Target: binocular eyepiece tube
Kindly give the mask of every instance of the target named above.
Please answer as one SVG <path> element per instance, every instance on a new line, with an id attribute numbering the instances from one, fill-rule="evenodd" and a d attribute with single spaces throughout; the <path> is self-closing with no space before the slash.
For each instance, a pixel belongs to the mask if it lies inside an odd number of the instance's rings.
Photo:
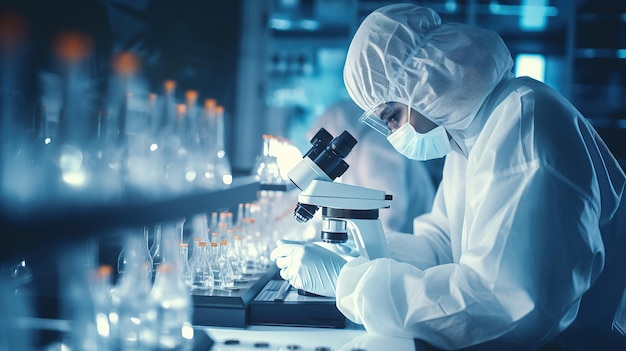
<path id="1" fill-rule="evenodd" d="M 331 134 L 322 127 L 310 141 L 313 146 L 305 154 L 302 161 L 300 161 L 288 175 L 290 179 L 300 190 L 304 190 L 313 180 L 317 180 L 332 181 L 343 174 L 350 166 L 343 160 L 356 144 L 357 140 L 347 131 L 342 132 L 339 136 L 333 138 Z M 306 222 L 312 218 L 317 210 L 319 206 L 298 203 L 294 212 L 294 216 L 298 222 Z"/>

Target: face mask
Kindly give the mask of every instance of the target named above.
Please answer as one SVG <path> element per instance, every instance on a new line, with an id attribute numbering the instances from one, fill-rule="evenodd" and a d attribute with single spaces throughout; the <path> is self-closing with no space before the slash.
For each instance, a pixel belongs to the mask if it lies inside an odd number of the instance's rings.
<path id="1" fill-rule="evenodd" d="M 400 153 L 410 159 L 421 161 L 429 160 L 443 157 L 451 151 L 451 145 L 447 133 L 443 127 L 439 126 L 423 134 L 416 132 L 410 123 L 406 123 L 387 137 L 392 146 Z"/>

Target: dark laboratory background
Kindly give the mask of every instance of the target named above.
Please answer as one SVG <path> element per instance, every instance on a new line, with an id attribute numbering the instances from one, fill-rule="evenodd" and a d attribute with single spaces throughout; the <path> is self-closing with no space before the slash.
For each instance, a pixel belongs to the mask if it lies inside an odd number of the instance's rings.
<path id="1" fill-rule="evenodd" d="M 288 137 L 301 149 L 307 148 L 308 142 L 301 133 L 327 106 L 347 96 L 343 89 L 341 70 L 346 49 L 352 34 L 363 17 L 376 8 L 396 1 L 340 0 L 266 0 L 262 1 L 136 0 L 28 0 L 16 1 L 2 0 L 2 8 L 15 9 L 26 17 L 28 46 L 20 65 L 20 88 L 34 104 L 41 99 L 41 74 L 55 72 L 50 54 L 53 37 L 62 31 L 73 30 L 89 33 L 94 42 L 92 69 L 96 87 L 95 105 L 103 102 L 111 70 L 110 61 L 114 54 L 124 51 L 136 54 L 142 61 L 140 74 L 145 81 L 147 91 L 162 93 L 164 80 L 176 80 L 176 98 L 183 101 L 186 90 L 193 89 L 199 93 L 199 101 L 213 97 L 226 108 L 226 146 L 235 174 L 248 174 L 252 168 L 262 133 Z M 626 112 L 624 87 L 626 83 L 626 2 L 622 0 L 440 0 L 413 2 L 436 9 L 444 22 L 462 22 L 478 25 L 497 31 L 508 45 L 516 62 L 516 73 L 534 76 L 554 87 L 573 102 L 598 128 L 619 158 L 626 157 L 619 133 L 624 127 Z"/>
<path id="2" fill-rule="evenodd" d="M 2 239 L 0 259 L 3 270 L 26 257 L 34 261 L 34 266 L 45 265 L 51 251 L 58 250 L 87 232 L 100 233 L 120 225 L 144 223 L 162 216 L 172 219 L 184 214 L 185 205 L 206 200 L 192 196 L 205 190 L 173 188 L 163 197 L 150 195 L 151 188 L 134 188 L 121 185 L 127 192 L 111 197 L 111 192 L 77 192 L 53 185 L 64 169 L 72 168 L 78 152 L 80 157 L 101 157 L 102 149 L 83 154 L 72 148 L 52 166 L 44 154 L 49 153 L 47 138 L 57 135 L 84 141 L 99 140 L 121 116 L 121 107 L 130 114 L 150 113 L 149 95 L 154 94 L 161 103 L 183 104 L 193 90 L 198 107 L 211 100 L 222 108 L 222 154 L 228 155 L 233 183 L 254 173 L 265 134 L 284 138 L 303 153 L 311 146 L 305 134 L 324 109 L 348 96 L 343 87 L 342 67 L 349 40 L 361 20 L 375 8 L 398 1 L 340 0 L 15 0 L 0 0 L 0 86 L 2 210 Z M 573 102 L 597 129 L 622 165 L 626 168 L 626 0 L 436 0 L 411 2 L 435 9 L 445 22 L 469 23 L 498 31 L 511 50 L 516 75 L 529 75 L 552 86 Z M 93 119 L 64 127 L 63 108 L 68 109 L 72 101 L 88 107 Z M 58 41 L 64 33 L 79 33 L 78 39 L 64 47 Z M 106 189 L 107 175 L 98 183 L 96 166 L 91 177 L 94 189 Z M 89 61 L 73 71 L 69 66 L 89 55 Z M 240 199 L 231 193 L 226 208 Z M 122 56 L 131 60 L 116 66 Z M 116 136 L 124 131 L 114 128 Z"/>

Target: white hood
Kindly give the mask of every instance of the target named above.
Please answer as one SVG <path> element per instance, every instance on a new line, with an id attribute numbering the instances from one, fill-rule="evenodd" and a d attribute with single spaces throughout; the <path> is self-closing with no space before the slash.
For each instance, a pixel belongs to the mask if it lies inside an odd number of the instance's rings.
<path id="1" fill-rule="evenodd" d="M 439 125 L 443 125 L 448 130 L 462 130 L 468 127 L 482 104 L 503 77 L 509 76 L 513 63 L 509 51 L 497 33 L 487 30 L 456 23 L 442 25 L 439 15 L 431 9 L 411 4 L 395 4 L 380 8 L 366 17 L 356 33 L 350 45 L 344 69 L 344 81 L 351 98 L 365 111 L 379 102 L 403 102 Z"/>

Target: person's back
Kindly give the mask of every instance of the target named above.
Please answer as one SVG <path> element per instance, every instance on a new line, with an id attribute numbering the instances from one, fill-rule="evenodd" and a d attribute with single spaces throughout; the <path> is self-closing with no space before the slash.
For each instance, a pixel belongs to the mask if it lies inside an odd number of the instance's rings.
<path id="1" fill-rule="evenodd" d="M 370 331 L 421 338 L 440 348 L 533 349 L 546 343 L 569 350 L 588 349 L 593 346 L 626 349 L 626 338 L 611 332 L 611 324 L 626 282 L 623 259 L 625 236 L 622 201 L 625 181 L 624 172 L 589 123 L 567 100 L 546 85 L 528 78 L 512 78 L 513 62 L 508 49 L 497 33 L 458 23 L 443 24 L 433 10 L 409 4 L 393 4 L 377 10 L 365 19 L 351 42 L 343 75 L 350 96 L 366 113 L 362 118 L 376 128 L 382 119 L 389 129 L 387 139 L 403 154 L 424 146 L 415 141 L 426 140 L 430 132 L 443 128 L 450 140 L 441 183 L 431 212 L 416 219 L 413 236 L 392 247 L 403 253 L 410 245 L 412 267 L 397 264 L 399 254 L 392 260 L 353 260 L 345 265 L 337 279 L 338 310 Z M 393 113 L 370 116 L 381 105 L 391 102 L 410 107 L 416 116 L 400 128 Z M 389 288 L 380 282 L 394 282 L 396 295 L 385 301 Z M 423 132 L 418 129 L 421 120 L 426 120 L 438 126 Z M 580 343 L 579 337 L 590 340 L 587 344 Z"/>
<path id="2" fill-rule="evenodd" d="M 554 328 L 566 329 L 541 349 L 550 350 L 583 350 L 597 348 L 614 350 L 618 347 L 626 347 L 626 338 L 611 330 L 611 324 L 623 290 L 626 285 L 626 274 L 622 274 L 626 263 L 623 253 L 626 249 L 626 206 L 619 196 L 624 186 L 624 173 L 591 125 L 565 98 L 546 85 L 527 77 L 504 79 L 485 102 L 473 123 L 481 124 L 480 131 L 464 165 L 469 175 L 486 168 L 485 164 L 491 165 L 488 173 L 492 183 L 498 183 L 498 175 L 506 174 L 513 179 L 523 169 L 525 183 L 550 184 L 542 193 L 527 193 L 516 205 L 516 211 L 535 215 L 510 219 L 509 228 L 521 226 L 544 232 L 551 237 L 551 242 L 532 241 L 537 260 L 550 251 L 552 263 L 530 276 L 527 290 L 534 301 L 533 312 L 517 322 L 517 327 L 493 341 L 480 345 L 478 349 L 496 348 L 503 344 L 528 343 L 529 336 L 544 338 L 555 318 L 566 313 Z M 572 266 L 572 277 L 566 276 L 554 272 L 565 271 L 579 257 L 578 266 Z M 580 297 L 580 306 L 576 308 L 577 292 L 588 284 L 592 287 Z M 521 114 L 511 113 L 513 105 L 520 107 Z M 564 192 L 558 188 L 570 189 Z M 469 183 L 466 189 L 471 192 Z"/>
<path id="3" fill-rule="evenodd" d="M 576 188 L 589 192 L 590 201 L 597 201 L 596 206 L 598 219 L 593 228 L 600 231 L 604 253 L 604 265 L 601 272 L 588 291 L 583 294 L 575 321 L 561 334 L 551 341 L 550 345 L 558 345 L 567 350 L 582 350 L 596 348 L 612 350 L 619 346 L 626 347 L 626 338 L 610 328 L 626 284 L 626 275 L 624 271 L 626 264 L 626 202 L 623 197 L 615 196 L 624 189 L 624 173 L 600 137 L 583 115 L 571 113 L 577 110 L 563 97 L 545 85 L 528 78 L 519 78 L 512 81 L 511 85 L 531 89 L 537 106 L 534 118 L 534 138 L 547 142 L 534 144 L 550 150 L 543 153 L 544 163 L 553 167 Z"/>
<path id="4" fill-rule="evenodd" d="M 322 126 L 335 137 L 345 130 L 356 138 L 357 143 L 345 160 L 350 166 L 341 178 L 341 182 L 385 191 L 393 196 L 390 208 L 381 210 L 380 217 L 385 230 L 407 233 L 412 233 L 413 219 L 418 216 L 430 210 L 435 192 L 435 183 L 440 172 L 441 162 L 420 162 L 410 160 L 399 154 L 395 153 L 391 145 L 363 123 L 358 122 L 358 117 L 362 112 L 358 106 L 349 100 L 344 100 L 330 106 L 317 118 L 308 134 L 309 140 Z"/>

